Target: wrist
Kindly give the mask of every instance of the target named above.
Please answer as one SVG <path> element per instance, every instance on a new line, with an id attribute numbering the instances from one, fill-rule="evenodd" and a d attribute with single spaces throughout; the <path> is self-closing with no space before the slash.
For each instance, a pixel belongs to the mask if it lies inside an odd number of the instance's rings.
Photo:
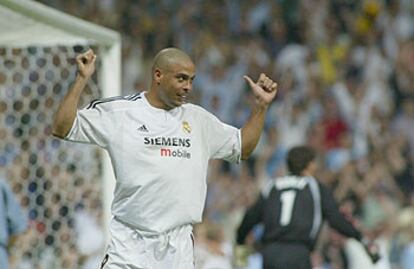
<path id="1" fill-rule="evenodd" d="M 265 113 L 267 110 L 269 106 L 268 104 L 256 104 L 253 108 L 252 110 L 253 114 Z"/>
<path id="2" fill-rule="evenodd" d="M 78 83 L 86 85 L 86 84 L 90 77 L 89 76 L 85 76 L 81 74 L 78 72 L 75 79 L 75 83 Z"/>

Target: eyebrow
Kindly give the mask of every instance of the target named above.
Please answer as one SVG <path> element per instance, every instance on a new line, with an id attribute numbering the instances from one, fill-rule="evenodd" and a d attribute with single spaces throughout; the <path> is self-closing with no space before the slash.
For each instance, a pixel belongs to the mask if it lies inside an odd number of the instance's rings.
<path id="1" fill-rule="evenodd" d="M 188 75 L 184 73 L 178 73 L 175 77 L 179 78 L 180 77 L 181 77 L 185 79 L 189 79 L 193 80 L 195 77 L 195 75 L 194 75 L 191 77 Z"/>

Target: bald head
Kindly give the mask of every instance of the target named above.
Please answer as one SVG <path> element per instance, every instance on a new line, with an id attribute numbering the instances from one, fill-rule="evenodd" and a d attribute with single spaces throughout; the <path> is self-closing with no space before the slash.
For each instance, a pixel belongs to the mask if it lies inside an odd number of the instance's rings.
<path id="1" fill-rule="evenodd" d="M 187 64 L 191 63 L 192 65 L 192 61 L 191 59 L 186 53 L 179 49 L 175 48 L 167 48 L 162 50 L 155 56 L 155 57 L 153 61 L 152 71 L 154 72 L 155 69 L 168 70 L 170 69 L 172 65 L 181 64 Z"/>
<path id="2" fill-rule="evenodd" d="M 176 48 L 168 48 L 160 51 L 154 58 L 152 69 L 152 79 L 150 88 L 147 95 L 148 101 L 155 107 L 168 110 L 182 105 L 187 102 L 187 97 L 192 89 L 192 85 L 195 75 L 195 68 L 194 64 L 188 55 L 184 52 Z"/>

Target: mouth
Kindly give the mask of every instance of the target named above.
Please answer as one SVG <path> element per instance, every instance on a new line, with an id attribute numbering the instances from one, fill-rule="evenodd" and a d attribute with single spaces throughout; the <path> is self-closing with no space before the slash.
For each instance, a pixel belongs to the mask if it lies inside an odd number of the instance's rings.
<path id="1" fill-rule="evenodd" d="M 177 94 L 177 96 L 180 102 L 185 103 L 187 99 L 187 95 L 185 94 Z"/>

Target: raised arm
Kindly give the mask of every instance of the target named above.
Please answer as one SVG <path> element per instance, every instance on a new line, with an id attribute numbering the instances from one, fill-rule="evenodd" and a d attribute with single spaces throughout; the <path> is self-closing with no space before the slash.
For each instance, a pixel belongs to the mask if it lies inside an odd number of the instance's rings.
<path id="1" fill-rule="evenodd" d="M 244 160 L 248 158 L 255 148 L 258 142 L 263 129 L 266 114 L 268 107 L 272 101 L 275 97 L 277 92 L 277 84 L 274 82 L 264 74 L 262 73 L 255 84 L 248 76 L 243 76 L 249 85 L 254 94 L 256 101 L 249 118 L 241 130 L 242 144 L 242 155 L 241 159 Z"/>
<path id="2" fill-rule="evenodd" d="M 76 58 L 78 69 L 78 74 L 76 78 L 74 83 L 71 88 L 65 96 L 59 107 L 54 119 L 52 127 L 52 131 L 53 135 L 57 137 L 62 138 L 66 137 L 70 130 L 73 124 L 76 114 L 80 96 L 87 82 L 95 70 L 95 65 L 96 55 L 90 48 L 88 51 L 82 54 L 79 54 Z"/>

